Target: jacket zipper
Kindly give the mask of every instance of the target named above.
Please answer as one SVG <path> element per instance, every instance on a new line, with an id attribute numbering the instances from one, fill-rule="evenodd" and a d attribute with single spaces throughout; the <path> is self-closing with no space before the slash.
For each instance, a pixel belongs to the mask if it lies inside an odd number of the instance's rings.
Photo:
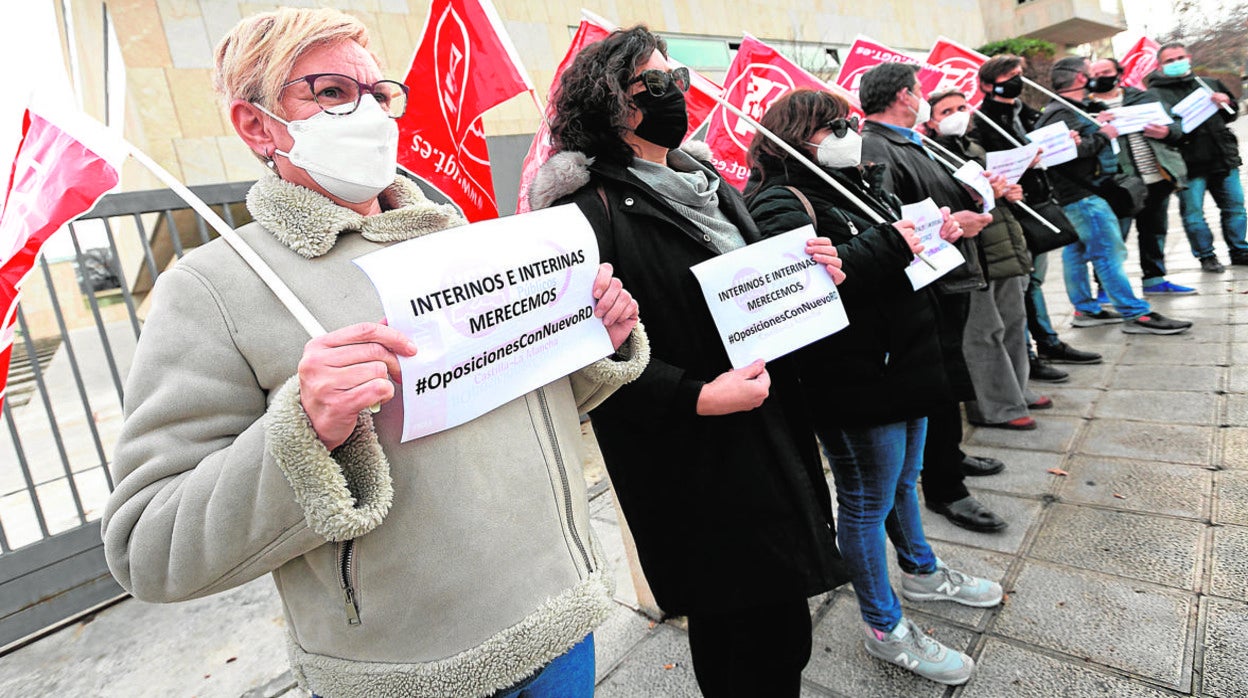
<path id="1" fill-rule="evenodd" d="M 361 624 L 358 601 L 356 595 L 354 582 L 355 562 L 355 542 L 353 538 L 337 544 L 337 558 L 340 581 L 343 590 L 345 607 L 348 625 L 357 625 Z"/>
<path id="2" fill-rule="evenodd" d="M 558 443 L 557 436 L 550 410 L 543 388 L 538 388 L 537 393 L 541 412 L 554 455 L 558 472 L 561 480 L 564 509 L 570 534 L 582 558 L 587 573 L 592 570 L 589 556 L 576 528 L 570 486 L 565 464 Z"/>

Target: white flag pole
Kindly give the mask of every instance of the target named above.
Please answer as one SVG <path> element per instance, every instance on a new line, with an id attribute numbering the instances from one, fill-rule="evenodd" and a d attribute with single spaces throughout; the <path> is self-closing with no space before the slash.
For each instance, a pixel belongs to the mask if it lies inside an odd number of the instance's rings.
<path id="1" fill-rule="evenodd" d="M 993 120 L 978 109 L 975 109 L 971 112 L 982 121 L 994 129 L 1008 141 L 1016 147 L 1022 147 L 1023 145 L 1007 131 Z"/>
<path id="2" fill-rule="evenodd" d="M 1054 224 L 1046 219 L 1024 202 L 1020 200 L 1019 202 L 1010 202 L 1017 206 L 1022 210 L 1026 212 L 1046 227 L 1056 234 L 1060 234 L 1061 230 L 1057 228 Z M 920 137 L 927 143 L 943 152 L 945 155 L 964 165 L 966 161 L 926 136 L 920 133 Z M 958 168 L 947 161 L 943 158 L 937 157 L 936 160 L 942 164 L 952 172 L 955 172 Z"/>
<path id="3" fill-rule="evenodd" d="M 1205 81 L 1205 80 L 1197 76 L 1193 76 L 1198 83 L 1207 90 L 1208 90 L 1212 93 L 1217 93 L 1217 91 L 1212 89 Z M 1229 104 L 1224 104 L 1220 107 L 1228 113 L 1232 115 L 1236 114 L 1235 110 L 1231 108 Z"/>

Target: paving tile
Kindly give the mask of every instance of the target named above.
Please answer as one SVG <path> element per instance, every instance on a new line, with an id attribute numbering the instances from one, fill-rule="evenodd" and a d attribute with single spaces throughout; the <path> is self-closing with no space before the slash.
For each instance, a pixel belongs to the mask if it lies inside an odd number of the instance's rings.
<path id="1" fill-rule="evenodd" d="M 1226 399 L 1226 413 L 1222 423 L 1234 426 L 1248 426 L 1248 394 L 1229 394 Z"/>
<path id="2" fill-rule="evenodd" d="M 1192 309 L 1230 308 L 1235 302 L 1234 294 L 1227 292 L 1224 287 L 1217 285 L 1211 285 L 1204 288 L 1198 288 L 1199 294 L 1184 296 L 1147 295 L 1145 299 L 1159 311 L 1169 315 L 1172 311 L 1176 312 Z"/>
<path id="3" fill-rule="evenodd" d="M 1190 677 L 1189 617 L 1195 608 L 1196 596 L 1183 591 L 1035 561 L 1028 561 L 1012 586 L 1007 603 L 993 625 L 993 631 L 1010 638 L 1147 677 L 1181 691 L 1187 690 Z"/>
<path id="4" fill-rule="evenodd" d="M 1155 342 L 1140 342 L 1127 347 L 1120 361 L 1123 365 L 1153 365 L 1216 366 L 1226 363 L 1226 351 L 1224 345 L 1211 343 L 1173 342 L 1162 344 Z"/>
<path id="5" fill-rule="evenodd" d="M 1191 425 L 1176 425 L 1103 419 L 1090 422 L 1087 433 L 1077 451 L 1082 454 L 1110 456 L 1202 465 L 1211 463 L 1214 428 Z"/>
<path id="6" fill-rule="evenodd" d="M 989 639 L 977 663 L 977 672 L 960 695 L 965 698 L 1051 698 L 1056 695 L 1065 698 L 1163 698 L 1172 694 L 1123 677 L 1099 671 L 1081 662 L 1058 659 L 995 639 Z"/>
<path id="7" fill-rule="evenodd" d="M 996 533 L 980 533 L 957 527 L 939 514 L 923 509 L 923 524 L 928 541 L 940 541 L 956 543 L 1004 553 L 1018 553 L 1027 532 L 1035 522 L 1042 508 L 1042 502 L 1007 495 L 976 491 L 975 498 L 1008 522 L 1008 528 Z"/>
<path id="8" fill-rule="evenodd" d="M 1220 524 L 1232 524 L 1248 526 L 1248 472 L 1235 470 L 1217 472 L 1215 479 L 1215 500 L 1213 522 Z"/>
<path id="9" fill-rule="evenodd" d="M 1231 359 L 1230 363 L 1233 365 L 1243 365 L 1248 364 L 1248 342 L 1236 342 L 1231 345 Z"/>
<path id="10" fill-rule="evenodd" d="M 1208 514 L 1214 473 L 1198 466 L 1083 456 L 1069 460 L 1067 467 L 1069 473 L 1058 493 L 1061 500 L 1070 503 L 1094 504 L 1124 510 L 1202 519 Z"/>
<path id="11" fill-rule="evenodd" d="M 1225 322 L 1215 321 L 1201 321 L 1195 323 L 1193 327 L 1186 332 L 1177 336 L 1186 342 L 1199 343 L 1215 343 L 1220 344 L 1225 343 L 1230 335 L 1230 328 Z M 1181 319 L 1196 319 L 1183 316 L 1177 316 Z"/>
<path id="12" fill-rule="evenodd" d="M 1248 606 L 1240 602 L 1211 599 L 1206 602 L 1206 623 L 1203 687 L 1205 696 L 1221 698 L 1243 697 L 1248 694 L 1248 673 L 1244 669 L 1244 657 L 1248 652 L 1248 634 L 1243 631 L 1248 625 Z"/>
<path id="13" fill-rule="evenodd" d="M 639 608 L 636 591 L 631 575 L 626 553 L 621 535 L 621 530 L 617 525 L 592 518 L 590 522 L 593 532 L 601 547 L 607 562 L 612 570 L 615 588 L 614 597 L 617 602 L 634 609 Z"/>
<path id="14" fill-rule="evenodd" d="M 623 605 L 618 605 L 608 619 L 594 630 L 594 637 L 596 680 L 600 680 L 631 652 L 637 644 L 647 637 L 652 631 L 652 621 L 647 617 Z"/>
<path id="15" fill-rule="evenodd" d="M 656 627 L 649 637 L 633 647 L 622 663 L 597 685 L 595 692 L 596 698 L 634 698 L 638 696 L 663 696 L 697 698 L 701 695 L 694 676 L 686 634 L 664 623 Z"/>
<path id="16" fill-rule="evenodd" d="M 1230 371 L 1230 379 L 1228 383 L 1228 390 L 1232 393 L 1241 393 L 1248 394 L 1248 365 L 1241 364 L 1233 366 Z"/>
<path id="17" fill-rule="evenodd" d="M 878 660 L 867 653 L 863 645 L 863 625 L 856 602 L 849 596 L 839 596 L 828 613 L 814 629 L 812 657 L 803 675 L 807 682 L 846 696 L 895 696 L 934 697 L 943 695 L 946 687 L 919 677 L 894 665 Z M 973 633 L 924 618 L 914 617 L 916 623 L 940 641 L 963 651 L 969 648 L 974 637 Z M 638 691 L 632 695 L 652 695 Z"/>
<path id="18" fill-rule="evenodd" d="M 1085 569 L 1113 574 L 1158 584 L 1196 590 L 1205 524 L 1200 522 L 1063 504 L 1052 506 L 1028 556 Z"/>
<path id="19" fill-rule="evenodd" d="M 1213 366 L 1169 366 L 1163 367 L 1143 365 L 1139 366 L 1120 366 L 1107 387 L 1116 390 L 1165 390 L 1188 391 L 1213 391 L 1220 388 L 1221 378 L 1225 369 Z"/>
<path id="20" fill-rule="evenodd" d="M 1248 602 L 1248 527 L 1234 526 L 1216 526 L 1214 530 L 1213 552 L 1210 577 L 1210 594 L 1226 597 Z"/>
<path id="21" fill-rule="evenodd" d="M 1059 385 L 1090 389 L 1103 389 L 1108 387 L 1115 372 L 1116 362 L 1106 357 L 1106 363 L 1089 365 L 1069 364 L 1058 365 L 1058 368 L 1070 374 L 1070 381 Z M 1077 348 L 1084 349 L 1081 345 Z"/>
<path id="22" fill-rule="evenodd" d="M 1083 423 L 1083 419 L 1055 416 L 1038 419 L 1039 425 L 1037 429 L 1030 431 L 1018 431 L 1005 429 L 982 427 L 971 427 L 965 442 L 971 447 L 986 446 L 1057 452 L 1064 452 L 1069 449 L 1076 431 Z"/>
<path id="23" fill-rule="evenodd" d="M 1221 466 L 1229 468 L 1248 469 L 1248 428 L 1238 427 L 1221 429 L 1223 441 L 1221 453 L 1222 457 Z"/>
<path id="24" fill-rule="evenodd" d="M 1207 425 L 1215 423 L 1218 407 L 1218 396 L 1212 393 L 1156 390 L 1110 390 L 1095 405 L 1093 414 L 1097 417 L 1168 423 Z"/>
<path id="25" fill-rule="evenodd" d="M 998 581 L 1003 579 L 1013 556 L 969 547 L 953 543 L 936 541 L 932 546 L 935 553 L 943 562 L 952 568 L 975 576 Z M 984 621 L 995 610 L 991 608 L 974 608 L 948 601 L 910 602 L 901 597 L 901 572 L 894 557 L 890 556 L 888 563 L 890 579 L 895 590 L 902 599 L 904 613 L 921 613 L 964 626 L 981 627 Z"/>
<path id="26" fill-rule="evenodd" d="M 1040 420 L 1053 416 L 1091 417 L 1093 405 L 1105 394 L 1103 390 L 1076 385 L 1071 383 L 1059 384 L 1054 384 L 1031 382 L 1029 386 L 1033 392 L 1051 397 L 1054 404 L 1052 408 L 1046 410 L 1032 411 L 1032 415 Z M 1065 366 L 1056 366 L 1064 370 Z"/>
<path id="27" fill-rule="evenodd" d="M 1065 455 L 1057 453 L 977 446 L 966 450 L 972 455 L 997 458 L 1006 464 L 1005 469 L 996 475 L 966 478 L 965 485 L 975 491 L 989 491 L 1015 494 L 1032 497 L 1040 496 L 1049 492 L 1052 486 L 1052 477 L 1047 471 L 1052 468 L 1060 467 Z"/>

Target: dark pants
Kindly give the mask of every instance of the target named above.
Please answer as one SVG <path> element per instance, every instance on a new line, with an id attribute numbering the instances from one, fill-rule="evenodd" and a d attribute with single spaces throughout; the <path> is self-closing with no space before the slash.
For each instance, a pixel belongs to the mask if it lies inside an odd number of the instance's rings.
<path id="1" fill-rule="evenodd" d="M 921 484 L 925 499 L 930 504 L 942 503 L 947 504 L 969 496 L 969 492 L 964 483 L 965 476 L 960 468 L 966 454 L 959 448 L 963 433 L 960 406 L 958 402 L 949 402 L 943 407 L 932 411 L 928 416 L 927 438 L 924 449 L 924 461 L 921 476 Z"/>
<path id="2" fill-rule="evenodd" d="M 812 645 L 810 616 L 806 599 L 801 598 L 722 613 L 689 614 L 688 619 L 689 642 L 696 679 L 705 698 L 754 698 L 758 696 L 797 698 L 800 693 L 802 671 L 809 660 Z"/>
<path id="3" fill-rule="evenodd" d="M 1149 184 L 1144 206 L 1134 219 L 1137 229 L 1137 241 L 1144 288 L 1163 281 L 1166 274 L 1164 255 L 1165 242 L 1168 231 L 1168 211 L 1170 196 L 1175 188 L 1168 180 Z M 1124 241 L 1128 239 L 1132 218 L 1119 219 Z"/>

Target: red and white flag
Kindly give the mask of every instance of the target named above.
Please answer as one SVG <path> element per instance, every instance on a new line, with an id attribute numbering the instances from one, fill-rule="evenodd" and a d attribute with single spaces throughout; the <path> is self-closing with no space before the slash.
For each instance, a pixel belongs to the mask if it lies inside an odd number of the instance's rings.
<path id="1" fill-rule="evenodd" d="M 42 245 L 62 226 L 93 207 L 100 197 L 118 184 L 121 164 L 125 157 L 125 145 L 100 124 L 82 114 L 31 105 L 22 118 L 20 141 L 5 189 L 0 216 L 0 323 L 0 400 L 4 394 L 21 286 L 33 269 Z"/>
<path id="2" fill-rule="evenodd" d="M 793 89 L 806 88 L 827 91 L 827 85 L 817 78 L 780 54 L 777 50 L 746 34 L 725 78 L 724 99 L 754 119 L 759 120 L 775 100 Z M 748 178 L 747 151 L 757 129 L 720 105 L 710 114 L 707 141 L 713 155 L 713 164 L 721 176 L 738 189 L 744 188 Z"/>
<path id="3" fill-rule="evenodd" d="M 1158 69 L 1157 52 L 1160 48 L 1159 43 L 1147 37 L 1141 37 L 1123 56 L 1119 62 L 1123 72 L 1119 83 L 1123 86 L 1143 89 L 1145 79 L 1149 74 Z"/>
<path id="4" fill-rule="evenodd" d="M 928 93 L 955 89 L 965 95 L 972 106 L 977 107 L 981 104 L 985 96 L 979 89 L 978 69 L 989 59 L 985 55 L 942 36 L 935 43 L 926 60 L 928 65 L 939 72 L 942 76 L 939 84 Z"/>
<path id="5" fill-rule="evenodd" d="M 529 211 L 528 192 L 541 166 L 549 159 L 553 147 L 547 124 L 553 115 L 553 106 L 548 103 L 545 113 L 546 117 L 539 126 L 523 163 L 519 187 L 517 213 Z M 552 102 L 562 74 L 584 48 L 606 37 L 618 27 L 588 11 L 583 11 L 583 18 L 562 61 L 557 68 L 548 93 Z M 703 125 L 716 105 L 712 95 L 720 95 L 723 87 L 690 69 L 690 88 L 685 96 L 689 123 L 686 138 Z M 674 67 L 681 67 L 681 63 L 669 57 L 668 62 Z"/>
<path id="6" fill-rule="evenodd" d="M 481 115 L 499 103 L 534 88 L 519 59 L 518 54 L 490 0 L 435 0 L 405 82 L 410 90 L 408 109 L 398 124 L 400 130 L 399 165 L 449 198 L 470 222 L 498 217 L 498 213 Z"/>

